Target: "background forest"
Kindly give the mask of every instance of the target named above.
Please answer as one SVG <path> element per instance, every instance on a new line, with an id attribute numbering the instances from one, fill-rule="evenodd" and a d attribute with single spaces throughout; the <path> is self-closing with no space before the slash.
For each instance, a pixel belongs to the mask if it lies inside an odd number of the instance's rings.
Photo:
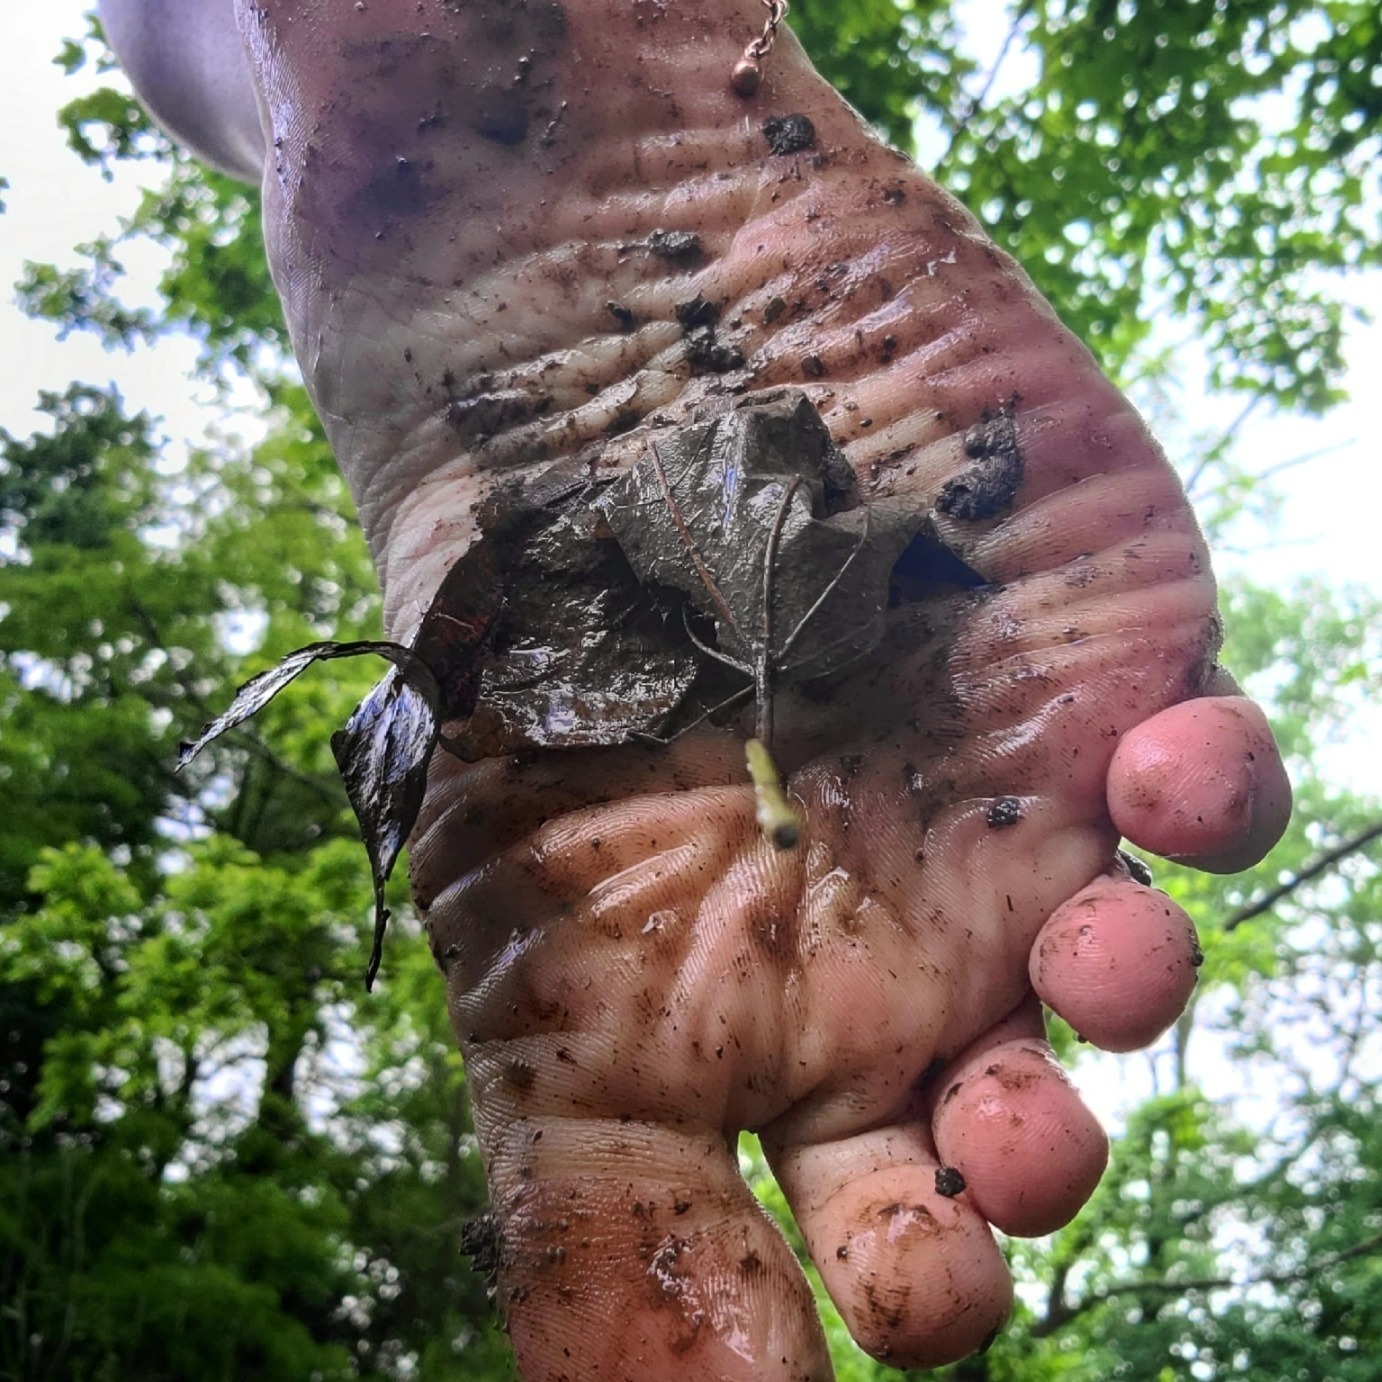
<path id="1" fill-rule="evenodd" d="M 255 194 L 180 158 L 147 123 L 116 74 L 57 115 L 90 179 L 137 159 L 148 190 L 135 216 L 63 263 L 30 265 L 17 289 L 27 313 L 122 348 L 190 332 L 210 421 L 188 450 L 109 389 L 54 376 L 34 434 L 0 436 L 0 1380 L 223 1380 L 511 1378 L 506 1343 L 460 1239 L 484 1192 L 440 989 L 400 885 L 380 983 L 363 994 L 371 899 L 366 864 L 327 743 L 378 669 L 339 662 L 323 666 L 177 778 L 175 747 L 226 703 L 234 685 L 304 642 L 377 636 L 379 601 L 347 497 L 295 374 L 263 262 Z M 1253 873 L 1224 881 L 1157 865 L 1157 880 L 1200 920 L 1206 959 L 1194 1004 L 1154 1056 L 1112 1061 L 1054 1035 L 1095 1104 L 1118 1117 L 1111 1172 L 1084 1213 L 1059 1235 L 1006 1244 L 1020 1287 L 1014 1324 L 985 1356 L 944 1372 L 965 1382 L 1382 1379 L 1382 803 L 1322 776 L 1320 747 L 1339 742 L 1382 687 L 1382 602 L 1369 590 L 1236 581 L 1224 588 L 1229 664 L 1269 708 L 1297 785 L 1298 816 L 1281 846 Z M 965 10 L 929 0 L 804 0 L 792 19 L 814 57 L 859 108 L 970 203 L 1167 434 L 1208 529 L 1229 547 L 1272 494 L 1227 430 L 1189 437 L 1165 405 L 1189 371 L 1249 410 L 1321 414 L 1339 401 L 1341 347 L 1355 271 L 1382 263 L 1382 19 L 1373 0 L 1022 0 L 979 16 L 1006 35 L 985 64 L 966 56 Z M 156 307 L 130 299 L 121 262 L 155 246 L 165 266 Z M 73 73 L 108 61 L 95 30 L 73 34 L 58 59 Z M 896 1376 L 865 1358 L 831 1325 L 844 1382 Z M 770 1204 L 777 1198 L 746 1138 L 742 1154 Z"/>

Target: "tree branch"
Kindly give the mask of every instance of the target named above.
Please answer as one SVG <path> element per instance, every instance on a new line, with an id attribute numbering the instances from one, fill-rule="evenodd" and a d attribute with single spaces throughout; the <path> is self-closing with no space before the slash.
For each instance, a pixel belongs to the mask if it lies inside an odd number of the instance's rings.
<path id="1" fill-rule="evenodd" d="M 984 107 L 1009 52 L 1031 7 L 1031 0 L 1021 0 L 1014 10 L 1012 21 L 998 53 L 986 76 L 983 86 L 976 97 L 966 101 L 963 112 L 959 115 L 943 154 L 933 165 L 933 171 L 945 167 L 974 116 Z"/>
<path id="2" fill-rule="evenodd" d="M 276 754 L 261 740 L 246 732 L 235 736 L 233 742 L 280 774 L 313 792 L 324 802 L 336 807 L 340 806 L 341 796 L 338 790 L 296 767 Z M 129 591 L 128 598 L 130 610 L 143 626 L 147 637 L 154 646 L 167 655 L 170 651 L 155 620 L 136 595 Z M 215 717 L 215 712 L 188 682 L 179 679 L 177 683 L 185 703 L 191 705 L 207 724 Z M 182 778 L 174 769 L 168 769 L 166 775 L 170 783 L 181 787 L 181 794 L 186 795 L 188 779 Z M 164 704 L 170 709 L 180 709 L 169 697 Z M 145 699 L 154 700 L 150 689 L 143 692 Z"/>
<path id="3" fill-rule="evenodd" d="M 1266 912 L 1305 883 L 1325 872 L 1349 855 L 1358 851 L 1382 835 L 1382 819 L 1322 854 L 1307 867 L 1230 915 L 1223 924 L 1223 931 L 1228 934 L 1242 924 Z"/>
<path id="4" fill-rule="evenodd" d="M 1221 457 L 1225 449 L 1231 442 L 1259 404 L 1262 398 L 1261 394 L 1253 395 L 1215 441 L 1205 450 L 1198 463 L 1184 481 L 1184 487 L 1188 496 L 1195 497 L 1197 487 L 1212 464 Z"/>
<path id="5" fill-rule="evenodd" d="M 1259 1285 L 1289 1285 L 1309 1280 L 1332 1268 L 1382 1247 L 1382 1232 L 1339 1251 L 1322 1255 L 1291 1272 L 1277 1272 L 1243 1278 L 1219 1277 L 1173 1280 L 1160 1277 L 1114 1285 L 1091 1294 L 1078 1303 L 1067 1307 L 1062 1316 L 1040 1321 L 1031 1331 L 1032 1337 L 1045 1337 L 1072 1320 L 1114 1299 L 1131 1295 L 1182 1295 L 1193 1291 L 1240 1290 Z"/>

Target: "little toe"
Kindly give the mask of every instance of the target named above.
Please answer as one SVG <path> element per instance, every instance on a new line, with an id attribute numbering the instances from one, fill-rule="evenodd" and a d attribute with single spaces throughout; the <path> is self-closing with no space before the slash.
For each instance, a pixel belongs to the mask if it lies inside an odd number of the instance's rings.
<path id="1" fill-rule="evenodd" d="M 1108 773 L 1108 807 L 1119 832 L 1139 847 L 1210 872 L 1232 873 L 1257 863 L 1279 839 L 1290 817 L 1291 791 L 1282 762 L 1262 711 L 1242 696 L 1213 696 L 1181 703 L 1154 716 L 1125 734 L 1115 752 Z"/>

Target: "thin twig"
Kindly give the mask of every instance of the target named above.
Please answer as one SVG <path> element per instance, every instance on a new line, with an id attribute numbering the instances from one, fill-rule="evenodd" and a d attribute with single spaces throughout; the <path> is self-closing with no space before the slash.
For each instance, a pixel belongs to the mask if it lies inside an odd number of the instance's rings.
<path id="1" fill-rule="evenodd" d="M 1207 448 L 1201 460 L 1187 478 L 1184 485 L 1187 495 L 1193 497 L 1197 486 L 1212 463 L 1217 460 L 1229 442 L 1233 439 L 1261 401 L 1262 395 L 1253 395 L 1212 445 Z"/>
<path id="2" fill-rule="evenodd" d="M 1245 1278 L 1218 1277 L 1181 1280 L 1156 1277 L 1115 1285 L 1091 1294 L 1074 1305 L 1067 1304 L 1063 1310 L 1038 1322 L 1032 1330 L 1033 1337 L 1045 1337 L 1091 1310 L 1120 1297 L 1153 1295 L 1178 1296 L 1194 1291 L 1243 1290 L 1260 1285 L 1285 1286 L 1307 1281 L 1321 1273 L 1352 1259 L 1369 1254 L 1382 1246 L 1382 1232 L 1337 1252 L 1325 1254 L 1294 1271 L 1269 1273 Z"/>
<path id="3" fill-rule="evenodd" d="M 1262 471 L 1256 477 L 1258 482 L 1266 480 L 1286 471 L 1345 450 L 1357 444 L 1358 437 L 1348 437 L 1338 442 L 1300 454 L 1276 463 Z"/>
<path id="4" fill-rule="evenodd" d="M 672 492 L 655 442 L 651 442 L 649 450 L 651 462 L 663 492 L 665 502 L 697 574 L 728 627 L 738 635 L 737 624 L 729 607 L 721 593 L 699 551 Z"/>
<path id="5" fill-rule="evenodd" d="M 1223 924 L 1223 932 L 1228 933 L 1244 923 L 1270 910 L 1273 906 L 1305 883 L 1327 871 L 1344 858 L 1382 836 L 1382 821 L 1378 821 L 1321 855 L 1305 868 L 1229 916 Z"/>
<path id="6" fill-rule="evenodd" d="M 966 102 L 964 111 L 951 133 L 950 139 L 945 150 L 932 167 L 939 170 L 948 162 L 958 142 L 974 117 L 982 109 L 990 94 L 1000 71 L 1031 7 L 1031 0 L 1024 0 L 1015 10 L 1012 21 L 999 51 L 987 74 L 984 84 L 977 96 Z"/>

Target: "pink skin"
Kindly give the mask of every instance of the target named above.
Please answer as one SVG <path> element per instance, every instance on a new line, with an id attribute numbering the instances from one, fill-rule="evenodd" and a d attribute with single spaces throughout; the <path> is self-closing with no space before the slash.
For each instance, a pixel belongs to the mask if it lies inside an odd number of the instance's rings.
<path id="1" fill-rule="evenodd" d="M 1133 1051 L 1151 1044 L 1181 1011 L 1195 987 L 1195 972 L 1201 960 L 1193 924 L 1185 912 L 1164 894 L 1139 885 L 1120 872 L 1097 879 L 1057 909 L 1041 931 L 1031 955 L 1030 976 L 1035 993 L 1081 1032 L 1097 1031 L 1099 1046 L 1108 1051 Z M 1129 975 L 1137 975 L 1137 1003 L 1128 1004 Z M 1121 918 L 1116 929 L 1100 923 L 1110 913 Z"/>
<path id="2" fill-rule="evenodd" d="M 439 754 L 411 854 L 412 874 L 468 1068 L 500 1241 L 500 1295 L 525 1378 L 825 1379 L 830 1366 L 804 1277 L 737 1175 L 735 1133 L 757 1128 L 830 1292 L 862 1345 L 899 1365 L 933 1366 L 978 1348 L 1007 1317 L 1012 1289 L 989 1227 L 1042 1234 L 1069 1220 L 1099 1179 L 1107 1144 L 1045 1047 L 1036 991 L 1093 1043 L 1127 1050 L 1173 1022 L 1194 980 L 1189 923 L 1165 900 L 1112 869 L 1118 836 L 1220 868 L 1260 858 L 1283 828 L 1290 795 L 1258 713 L 1217 679 L 1215 592 L 1199 534 L 1165 458 L 1092 360 L 961 207 L 869 135 L 784 35 L 752 103 L 731 95 L 726 78 L 762 13 L 751 0 L 422 3 L 271 0 L 240 9 L 248 64 L 263 109 L 267 243 L 303 370 L 354 494 L 380 571 L 391 634 L 408 637 L 442 575 L 473 536 L 476 504 L 494 485 L 568 457 L 617 468 L 714 397 L 790 383 L 812 395 L 869 497 L 901 496 L 926 511 L 970 465 L 966 432 L 1008 406 L 1026 463 L 1015 495 L 983 519 L 936 514 L 945 537 L 994 587 L 899 608 L 879 656 L 826 704 L 784 695 L 776 751 L 807 824 L 798 850 L 776 853 L 757 832 L 738 733 L 704 728 L 664 750 L 555 751 L 467 765 Z M 721 306 L 720 337 L 744 358 L 727 372 L 696 369 L 673 309 L 698 293 Z M 815 123 L 814 148 L 772 155 L 761 122 L 801 111 Z M 705 257 L 679 265 L 647 249 L 653 229 L 695 231 Z M 155 16 L 163 0 L 108 0 L 109 10 Z M 962 1193 L 937 1192 L 938 1165 L 962 1171 Z M 181 134 L 212 148 L 194 118 Z"/>

